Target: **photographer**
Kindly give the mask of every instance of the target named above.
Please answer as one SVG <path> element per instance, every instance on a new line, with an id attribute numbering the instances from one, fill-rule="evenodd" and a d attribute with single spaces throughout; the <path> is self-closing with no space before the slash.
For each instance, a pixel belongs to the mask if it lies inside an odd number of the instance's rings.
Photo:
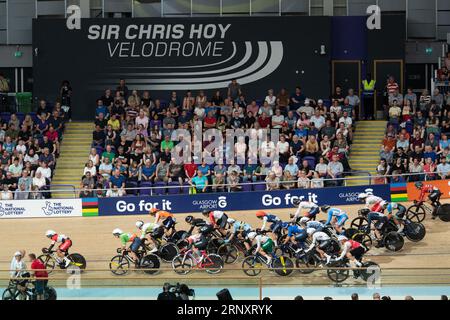
<path id="1" fill-rule="evenodd" d="M 162 292 L 158 295 L 157 300 L 178 300 L 177 297 L 174 292 L 171 291 L 171 286 L 169 283 L 165 283 L 163 286 L 163 292 Z"/>

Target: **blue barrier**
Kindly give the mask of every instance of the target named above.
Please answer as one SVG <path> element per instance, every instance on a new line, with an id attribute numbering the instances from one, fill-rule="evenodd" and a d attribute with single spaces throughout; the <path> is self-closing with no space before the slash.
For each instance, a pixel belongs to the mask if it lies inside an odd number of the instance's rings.
<path id="1" fill-rule="evenodd" d="M 292 208 L 292 201 L 296 199 L 313 201 L 319 205 L 327 204 L 332 205 L 349 205 L 358 203 L 357 195 L 369 187 L 373 189 L 374 194 L 379 196 L 386 200 L 390 201 L 390 185 L 373 185 L 369 186 L 341 187 L 316 189 L 296 189 L 292 190 L 241 192 L 227 193 L 215 193 L 188 195 L 149 196 L 137 197 L 99 198 L 99 216 L 147 214 L 152 207 L 176 213 L 181 213 L 198 212 L 205 209 L 229 211 L 250 210 L 266 209 L 269 210 L 287 208 Z"/>

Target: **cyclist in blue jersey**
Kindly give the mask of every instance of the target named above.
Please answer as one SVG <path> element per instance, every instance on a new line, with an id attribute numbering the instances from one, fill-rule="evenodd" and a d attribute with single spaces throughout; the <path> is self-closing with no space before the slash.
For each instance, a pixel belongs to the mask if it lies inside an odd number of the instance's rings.
<path id="1" fill-rule="evenodd" d="M 300 219 L 299 223 L 301 227 L 306 229 L 311 228 L 316 230 L 317 231 L 321 231 L 324 229 L 325 225 L 322 223 L 318 221 L 311 221 L 308 217 L 304 217 Z"/>
<path id="2" fill-rule="evenodd" d="M 234 237 L 238 237 L 238 239 L 243 240 L 243 242 L 248 252 L 249 249 L 250 251 L 251 246 L 249 242 L 246 238 L 248 234 L 252 231 L 252 229 L 251 225 L 243 221 L 237 221 L 229 217 L 227 221 L 230 226 L 230 234 L 229 238 L 224 241 L 224 243 L 229 243 Z"/>
<path id="3" fill-rule="evenodd" d="M 400 227 L 399 228 L 398 233 L 402 233 L 404 228 L 404 224 L 403 220 L 405 216 L 407 210 L 405 206 L 401 205 L 400 203 L 392 202 L 387 204 L 386 208 L 388 215 L 388 220 L 391 216 L 392 217 L 395 224 Z"/>
<path id="4" fill-rule="evenodd" d="M 321 211 L 325 213 L 327 213 L 328 217 L 326 223 L 325 222 L 326 225 L 331 224 L 339 234 L 343 234 L 343 227 L 345 223 L 348 219 L 349 218 L 346 212 L 340 209 L 336 208 L 332 208 L 328 205 L 325 205 L 321 207 Z"/>
<path id="5" fill-rule="evenodd" d="M 305 229 L 297 225 L 290 225 L 287 229 L 288 233 L 286 238 L 284 242 L 285 245 L 289 242 L 290 242 L 294 243 L 297 247 L 297 248 L 296 252 L 300 251 L 300 248 L 304 247 L 305 241 L 308 237 L 308 235 Z"/>

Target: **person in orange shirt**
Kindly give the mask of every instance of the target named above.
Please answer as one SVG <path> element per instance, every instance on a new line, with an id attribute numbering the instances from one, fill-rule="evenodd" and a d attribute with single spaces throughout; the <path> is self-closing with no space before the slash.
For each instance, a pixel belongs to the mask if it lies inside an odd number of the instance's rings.
<path id="1" fill-rule="evenodd" d="M 176 219 L 175 219 L 173 214 L 169 212 L 155 208 L 151 208 L 149 213 L 151 216 L 155 216 L 155 220 L 154 223 L 159 225 L 159 221 L 162 220 L 161 225 L 164 226 L 165 230 L 165 234 L 168 238 L 169 237 L 175 232 L 174 226 L 176 222 Z"/>

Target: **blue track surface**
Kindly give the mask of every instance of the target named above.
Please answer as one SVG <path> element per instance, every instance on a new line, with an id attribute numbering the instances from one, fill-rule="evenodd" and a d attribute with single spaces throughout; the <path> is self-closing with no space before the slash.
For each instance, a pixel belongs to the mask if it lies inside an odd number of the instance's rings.
<path id="1" fill-rule="evenodd" d="M 439 299 L 442 294 L 450 295 L 450 287 L 446 286 L 412 286 L 392 287 L 388 286 L 374 289 L 370 289 L 365 287 L 327 287 L 323 286 L 315 287 L 296 287 L 267 287 L 263 288 L 262 295 L 270 297 L 273 299 L 285 299 L 290 300 L 297 295 L 301 295 L 306 299 L 321 299 L 325 296 L 330 296 L 334 299 L 342 299 L 349 300 L 352 293 L 358 293 L 361 299 L 371 299 L 372 294 L 377 292 L 381 295 L 387 295 L 394 299 L 404 299 L 405 295 L 410 295 L 417 299 Z M 155 299 L 161 291 L 161 288 L 117 287 L 115 288 L 87 288 L 75 289 L 57 288 L 58 295 L 58 299 Z M 245 299 L 254 300 L 259 299 L 259 287 L 228 287 L 234 299 L 239 300 Z M 195 287 L 196 299 L 215 299 L 215 294 L 224 287 Z"/>

